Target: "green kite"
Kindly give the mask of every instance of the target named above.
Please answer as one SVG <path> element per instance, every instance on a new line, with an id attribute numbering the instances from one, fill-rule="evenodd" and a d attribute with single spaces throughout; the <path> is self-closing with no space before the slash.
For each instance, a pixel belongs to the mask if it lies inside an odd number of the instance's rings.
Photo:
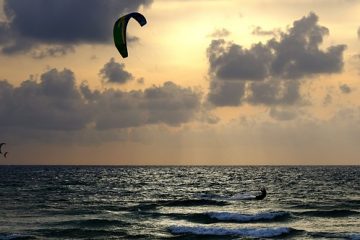
<path id="1" fill-rule="evenodd" d="M 141 14 L 137 12 L 134 12 L 123 16 L 116 21 L 114 25 L 113 32 L 114 42 L 116 47 L 123 58 L 129 57 L 128 56 L 126 34 L 127 25 L 130 19 L 133 18 L 142 26 L 144 26 L 147 22 L 145 17 Z"/>

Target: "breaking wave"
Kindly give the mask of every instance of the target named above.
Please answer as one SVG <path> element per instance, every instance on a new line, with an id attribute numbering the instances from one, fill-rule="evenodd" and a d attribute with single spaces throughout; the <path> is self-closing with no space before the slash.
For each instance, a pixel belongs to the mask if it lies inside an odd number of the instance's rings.
<path id="1" fill-rule="evenodd" d="M 282 211 L 277 211 L 279 212 L 265 212 L 253 214 L 245 214 L 226 212 L 208 212 L 207 214 L 210 218 L 215 219 L 221 221 L 229 221 L 244 222 L 265 221 L 277 220 L 281 219 L 285 219 L 289 217 L 290 213 Z"/>
<path id="2" fill-rule="evenodd" d="M 267 238 L 287 235 L 288 234 L 295 230 L 287 227 L 267 228 L 229 228 L 213 227 L 179 226 L 170 226 L 169 231 L 173 234 L 185 234 L 200 235 L 204 235 L 211 236 L 209 235 L 222 236 L 236 236 L 261 238 Z"/>

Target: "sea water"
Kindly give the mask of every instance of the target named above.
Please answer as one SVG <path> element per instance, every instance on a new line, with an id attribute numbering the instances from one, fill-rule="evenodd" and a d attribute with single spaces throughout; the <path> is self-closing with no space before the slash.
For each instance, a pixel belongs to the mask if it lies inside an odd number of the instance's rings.
<path id="1" fill-rule="evenodd" d="M 274 167 L 270 166 L 248 167 L 152 167 L 32 166 L 0 166 L 0 239 L 194 239 L 360 239 L 360 167 L 353 166 L 309 167 Z M 251 196 L 259 194 L 260 187 L 267 188 L 267 197 L 263 200 L 250 200 Z"/>

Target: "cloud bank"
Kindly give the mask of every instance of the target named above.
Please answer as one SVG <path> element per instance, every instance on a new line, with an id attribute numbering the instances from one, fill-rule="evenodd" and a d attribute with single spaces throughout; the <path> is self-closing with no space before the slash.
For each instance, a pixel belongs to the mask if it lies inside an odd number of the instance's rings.
<path id="1" fill-rule="evenodd" d="M 117 18 L 126 12 L 135 11 L 143 6 L 149 6 L 153 0 L 125 0 L 121 1 L 111 0 L 104 1 L 100 0 L 88 0 L 85 2 L 81 0 L 64 0 L 60 1 L 54 0 L 34 0 L 30 1 L 14 0 L 5 0 L 4 5 L 4 11 L 7 18 L 7 22 L 0 22 L 0 41 L 1 53 L 9 55 L 19 53 L 25 53 L 38 48 L 41 45 L 50 45 L 51 50 L 55 44 L 55 49 L 59 49 L 59 46 L 70 46 L 83 43 L 98 44 L 109 43 L 112 38 L 112 27 Z M 66 54 L 69 49 L 65 47 L 64 49 Z M 51 56 L 52 49 L 48 55 Z M 138 38 L 131 38 L 136 41 Z M 42 57 L 46 55 L 41 54 Z"/>
<path id="2" fill-rule="evenodd" d="M 314 12 L 298 20 L 294 21 L 293 25 L 285 32 L 280 32 L 280 39 L 273 38 L 267 41 L 266 44 L 258 43 L 251 46 L 248 50 L 237 44 L 220 39 L 213 40 L 207 50 L 207 54 L 209 62 L 209 75 L 211 80 L 208 98 L 209 101 L 216 106 L 237 106 L 244 102 L 253 104 L 276 105 L 285 105 L 298 103 L 301 98 L 299 90 L 303 80 L 322 74 L 332 74 L 341 72 L 344 64 L 343 59 L 343 53 L 346 47 L 345 45 L 333 45 L 324 50 L 320 48 L 324 37 L 329 34 L 329 29 L 318 24 L 318 17 Z"/>
<path id="3" fill-rule="evenodd" d="M 0 81 L 0 128 L 1 132 L 12 135 L 25 132 L 31 135 L 31 131 L 36 134 L 49 131 L 68 132 L 84 131 L 90 129 L 97 131 L 123 129 L 154 124 L 163 124 L 171 126 L 177 126 L 195 120 L 201 105 L 201 93 L 190 88 L 185 88 L 169 81 L 160 86 L 153 86 L 143 90 L 123 91 L 114 89 L 98 90 L 91 90 L 85 82 L 77 87 L 74 73 L 68 69 L 61 70 L 52 69 L 42 74 L 39 81 L 31 79 L 22 82 L 20 86 L 15 86 L 4 80 Z"/>

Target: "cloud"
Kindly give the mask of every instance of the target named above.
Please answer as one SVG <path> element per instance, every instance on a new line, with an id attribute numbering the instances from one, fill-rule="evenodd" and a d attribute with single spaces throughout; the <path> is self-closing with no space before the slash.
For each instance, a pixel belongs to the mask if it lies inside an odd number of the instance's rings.
<path id="1" fill-rule="evenodd" d="M 161 87 L 154 86 L 144 90 L 144 102 L 140 105 L 147 110 L 149 114 L 148 116 L 147 123 L 164 123 L 176 126 L 184 122 L 188 122 L 194 115 L 195 111 L 199 110 L 200 106 L 200 92 L 195 92 L 190 88 L 184 88 L 180 87 L 172 82 L 169 81 L 164 83 Z"/>
<path id="2" fill-rule="evenodd" d="M 266 36 L 276 36 L 280 31 L 279 29 L 273 30 L 265 30 L 260 27 L 261 26 L 257 26 L 253 29 L 252 33 L 253 35 Z"/>
<path id="3" fill-rule="evenodd" d="M 342 93 L 347 94 L 351 93 L 352 89 L 346 84 L 343 84 L 339 86 L 340 89 Z"/>
<path id="4" fill-rule="evenodd" d="M 70 131 L 84 128 L 89 121 L 92 114 L 86 103 L 82 99 L 81 95 L 75 86 L 75 80 L 74 75 L 70 70 L 66 69 L 60 71 L 53 69 L 41 75 L 41 79 L 39 83 L 32 80 L 27 80 L 21 83 L 20 87 L 15 87 L 3 80 L 0 85 L 0 100 L 2 103 L 2 107 L 0 110 L 0 125 L 2 128 L 11 127 L 28 129 L 57 130 Z"/>
<path id="5" fill-rule="evenodd" d="M 215 38 L 221 38 L 229 36 L 231 32 L 228 30 L 224 28 L 220 29 L 217 29 L 212 33 L 208 36 Z"/>
<path id="6" fill-rule="evenodd" d="M 291 105 L 297 103 L 300 99 L 300 95 L 299 91 L 300 83 L 296 81 L 286 81 L 268 80 L 270 81 L 258 82 L 254 82 L 250 83 L 250 93 L 247 99 L 247 103 L 248 102 L 255 105 L 259 104 L 268 105 Z"/>
<path id="7" fill-rule="evenodd" d="M 124 70 L 125 66 L 125 64 L 121 63 L 117 63 L 114 58 L 111 58 L 108 63 L 106 63 L 99 73 L 102 77 L 106 83 L 112 83 L 123 84 L 133 79 L 134 78 L 131 73 L 128 72 Z"/>
<path id="8" fill-rule="evenodd" d="M 154 124 L 163 124 L 171 126 L 177 126 L 195 120 L 201 106 L 201 93 L 190 88 L 184 88 L 172 82 L 167 82 L 160 86 L 153 86 L 144 90 L 125 91 L 109 89 L 103 91 L 91 90 L 85 82 L 77 86 L 74 73 L 68 69 L 61 70 L 51 69 L 41 75 L 40 81 L 30 80 L 23 81 L 18 87 L 14 86 L 4 80 L 0 81 L 0 131 L 10 136 L 14 135 L 24 137 L 33 137 L 42 134 L 42 136 L 63 136 L 68 134 L 80 136 L 82 132 L 86 134 L 91 132 L 117 130 Z"/>
<path id="9" fill-rule="evenodd" d="M 357 35 L 360 40 L 360 26 L 357 31 Z"/>
<path id="10" fill-rule="evenodd" d="M 139 78 L 136 80 L 138 84 L 143 85 L 145 82 L 144 78 L 140 77 L 142 78 Z"/>
<path id="11" fill-rule="evenodd" d="M 216 81 L 212 81 L 210 84 L 210 91 L 208 95 L 208 100 L 213 104 L 217 106 L 238 106 L 241 104 L 245 91 L 245 83 L 241 82 L 230 82 Z"/>
<path id="12" fill-rule="evenodd" d="M 207 54 L 209 62 L 210 90 L 208 97 L 209 101 L 217 106 L 223 106 L 228 102 L 230 107 L 235 105 L 234 96 L 243 96 L 244 92 L 243 88 L 239 88 L 240 93 L 236 94 L 233 92 L 229 95 L 220 96 L 221 93 L 227 94 L 228 91 L 221 91 L 221 89 L 228 89 L 236 82 L 244 82 L 247 87 L 245 91 L 246 98 L 244 100 L 254 104 L 293 104 L 299 102 L 300 96 L 299 91 L 301 83 L 304 79 L 313 77 L 320 74 L 330 74 L 342 72 L 343 66 L 343 53 L 345 49 L 345 45 L 333 45 L 324 50 L 320 49 L 323 39 L 330 31 L 325 27 L 318 25 L 318 17 L 314 12 L 298 20 L 294 21 L 293 25 L 285 32 L 280 32 L 280 38 L 272 38 L 266 42 L 266 44 L 261 43 L 253 44 L 248 50 L 237 44 L 220 39 L 212 40 L 207 50 Z M 223 99 L 217 102 L 216 99 Z M 239 100 L 236 104 L 240 104 Z"/>
<path id="13" fill-rule="evenodd" d="M 41 44 L 70 45 L 74 45 L 82 43 L 98 43 L 102 44 L 111 42 L 113 25 L 116 20 L 121 14 L 137 10 L 140 6 L 149 6 L 153 0 L 127 0 L 121 1 L 111 0 L 107 1 L 95 0 L 89 0 L 85 3 L 81 0 L 65 0 L 61 1 L 51 0 L 34 0 L 30 1 L 12 0 L 5 0 L 4 9 L 8 22 L 4 22 L 0 23 L 0 45 L 4 54 L 11 54 L 28 52 L 33 48 Z"/>
<path id="14" fill-rule="evenodd" d="M 244 49 L 240 46 L 232 43 L 228 44 L 223 40 L 213 40 L 208 49 L 207 49 L 210 66 L 210 73 L 216 78 L 224 80 L 262 80 L 269 75 L 269 64 L 271 61 L 272 55 L 271 51 L 267 47 L 260 43 L 252 46 L 252 49 Z"/>
<path id="15" fill-rule="evenodd" d="M 148 88 L 143 91 L 135 91 L 125 92 L 118 90 L 107 90 L 100 94 L 95 102 L 96 120 L 96 128 L 100 130 L 105 130 L 115 128 L 121 128 L 136 127 L 148 124 L 157 124 L 161 123 L 173 126 L 178 126 L 183 123 L 193 120 L 200 106 L 200 93 L 195 92 L 189 88 L 183 88 L 171 82 L 167 82 L 160 86 L 155 86 Z"/>
<path id="16" fill-rule="evenodd" d="M 297 115 L 296 112 L 290 110 L 280 109 L 273 107 L 272 109 L 271 107 L 269 114 L 273 119 L 283 121 L 287 121 L 295 119 Z"/>
<path id="17" fill-rule="evenodd" d="M 35 59 L 42 59 L 48 57 L 60 57 L 65 55 L 71 52 L 71 53 L 75 52 L 75 50 L 73 46 L 69 45 L 52 45 L 54 46 L 47 47 L 44 49 L 35 50 L 31 52 L 31 56 Z"/>

